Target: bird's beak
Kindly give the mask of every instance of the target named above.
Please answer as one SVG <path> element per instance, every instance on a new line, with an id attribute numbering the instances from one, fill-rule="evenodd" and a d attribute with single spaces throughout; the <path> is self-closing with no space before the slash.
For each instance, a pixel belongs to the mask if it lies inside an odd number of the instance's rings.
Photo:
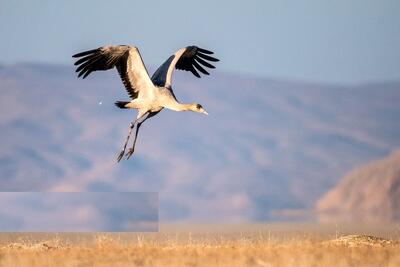
<path id="1" fill-rule="evenodd" d="M 204 111 L 202 113 L 206 115 L 209 115 L 208 112 Z"/>

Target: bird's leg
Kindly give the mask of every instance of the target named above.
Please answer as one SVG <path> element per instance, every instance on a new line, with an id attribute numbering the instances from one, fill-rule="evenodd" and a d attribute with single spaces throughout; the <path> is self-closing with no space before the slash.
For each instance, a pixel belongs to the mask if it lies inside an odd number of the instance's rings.
<path id="1" fill-rule="evenodd" d="M 126 141 L 125 141 L 123 149 L 118 156 L 117 159 L 118 163 L 121 160 L 125 153 L 126 147 L 130 137 L 132 130 L 133 129 L 136 122 L 135 120 L 135 122 L 131 122 L 129 126 L 128 134 L 126 138 Z"/>
<path id="2" fill-rule="evenodd" d="M 135 135 L 132 147 L 130 148 L 126 154 L 126 158 L 129 159 L 132 155 L 134 152 L 135 147 L 137 139 L 139 129 L 144 122 L 148 119 L 156 115 L 159 112 L 149 112 L 146 117 L 141 121 L 137 123 Z"/>
<path id="3" fill-rule="evenodd" d="M 143 122 L 141 122 L 137 124 L 135 135 L 132 147 L 130 148 L 126 154 L 126 159 L 129 159 L 132 155 L 134 152 L 136 142 L 139 129 L 142 123 Z"/>

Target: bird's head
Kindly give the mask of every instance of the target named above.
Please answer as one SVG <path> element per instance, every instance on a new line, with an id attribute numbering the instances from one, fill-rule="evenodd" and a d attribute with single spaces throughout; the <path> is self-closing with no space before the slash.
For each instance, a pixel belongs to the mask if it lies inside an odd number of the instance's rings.
<path id="1" fill-rule="evenodd" d="M 203 105 L 201 105 L 197 103 L 192 103 L 190 107 L 190 110 L 194 112 L 201 113 L 207 115 L 208 115 L 208 114 L 202 106 Z"/>

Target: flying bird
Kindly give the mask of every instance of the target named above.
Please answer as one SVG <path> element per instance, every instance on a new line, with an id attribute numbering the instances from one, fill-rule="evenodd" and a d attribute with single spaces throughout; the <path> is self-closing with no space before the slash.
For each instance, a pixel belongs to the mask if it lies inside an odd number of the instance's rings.
<path id="1" fill-rule="evenodd" d="M 210 56 L 214 52 L 195 46 L 188 46 L 177 51 L 166 60 L 154 73 L 150 78 L 139 51 L 137 47 L 133 46 L 121 45 L 116 46 L 110 45 L 72 55 L 75 58 L 79 58 L 74 64 L 77 68 L 78 77 L 85 78 L 94 71 L 102 71 L 116 68 L 127 92 L 131 99 L 130 101 L 119 101 L 115 102 L 116 106 L 122 109 L 137 109 L 138 113 L 136 119 L 130 123 L 127 136 L 122 150 L 118 155 L 117 159 L 118 163 L 125 155 L 128 160 L 134 152 L 139 129 L 146 120 L 156 115 L 164 108 L 176 111 L 191 111 L 208 115 L 204 108 L 199 103 L 191 103 L 187 104 L 181 103 L 176 98 L 172 89 L 172 75 L 175 69 L 189 71 L 195 76 L 201 78 L 199 72 L 205 75 L 209 75 L 207 68 L 214 69 L 215 67 L 209 62 L 219 62 L 217 58 Z M 126 153 L 126 148 L 132 132 L 136 125 L 135 136 L 131 147 Z"/>

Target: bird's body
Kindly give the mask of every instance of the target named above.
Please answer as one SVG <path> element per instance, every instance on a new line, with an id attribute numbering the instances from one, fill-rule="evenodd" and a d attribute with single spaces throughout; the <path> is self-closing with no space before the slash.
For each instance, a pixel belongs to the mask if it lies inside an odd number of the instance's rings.
<path id="1" fill-rule="evenodd" d="M 142 123 L 149 118 L 154 116 L 165 108 L 176 111 L 192 111 L 205 114 L 208 114 L 201 105 L 196 103 L 188 104 L 182 104 L 176 98 L 172 90 L 172 73 L 175 68 L 192 72 L 196 77 L 200 78 L 198 71 L 206 75 L 210 74 L 202 67 L 215 68 L 208 61 L 218 61 L 218 59 L 208 56 L 213 52 L 194 46 L 189 46 L 179 50 L 165 61 L 155 72 L 151 78 L 149 76 L 140 54 L 138 48 L 133 46 L 119 45 L 121 46 L 106 46 L 76 54 L 72 57 L 76 57 L 81 58 L 76 61 L 78 76 L 87 77 L 91 72 L 101 70 L 106 70 L 116 67 L 127 92 L 132 99 L 129 101 L 118 101 L 114 104 L 120 108 L 127 109 L 138 109 L 138 114 L 135 121 L 130 124 L 129 132 L 123 149 L 118 157 L 118 162 L 123 156 L 133 127 L 137 124 L 135 136 L 132 148 L 127 152 L 127 159 L 131 156 L 134 151 L 138 131 Z"/>

